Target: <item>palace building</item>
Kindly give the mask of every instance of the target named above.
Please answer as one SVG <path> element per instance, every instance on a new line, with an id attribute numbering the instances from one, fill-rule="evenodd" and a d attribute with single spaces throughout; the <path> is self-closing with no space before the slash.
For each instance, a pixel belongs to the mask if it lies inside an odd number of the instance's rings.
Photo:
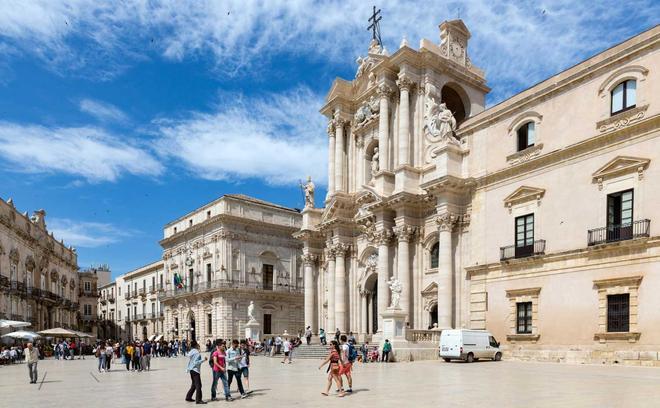
<path id="1" fill-rule="evenodd" d="M 423 39 L 416 50 L 405 41 L 390 55 L 374 40 L 352 80 L 335 79 L 321 111 L 328 119 L 329 158 L 328 171 L 329 190 L 323 208 L 305 207 L 301 227 L 295 236 L 303 243 L 305 324 L 317 329 L 351 331 L 373 341 L 394 340 L 396 359 L 436 358 L 440 330 L 451 328 L 488 329 L 512 357 L 559 361 L 618 362 L 657 365 L 660 348 L 660 302 L 656 294 L 660 287 L 660 130 L 659 25 L 571 67 L 487 109 L 487 76 L 469 56 L 470 31 L 460 19 L 441 23 L 439 42 Z"/>
<path id="2" fill-rule="evenodd" d="M 164 338 L 194 339 L 203 344 L 207 339 L 226 338 L 243 338 L 248 317 L 247 309 L 250 302 L 254 302 L 254 315 L 264 335 L 294 333 L 303 329 L 303 309 L 302 244 L 291 235 L 300 229 L 302 217 L 299 211 L 242 195 L 228 194 L 164 226 L 164 239 L 159 242 L 163 248 L 164 289 L 159 296 L 164 314 Z"/>

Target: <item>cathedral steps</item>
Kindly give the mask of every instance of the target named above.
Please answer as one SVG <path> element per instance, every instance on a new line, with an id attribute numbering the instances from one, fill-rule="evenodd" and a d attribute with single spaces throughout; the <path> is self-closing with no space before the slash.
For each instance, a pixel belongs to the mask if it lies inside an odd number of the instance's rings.
<path id="1" fill-rule="evenodd" d="M 328 351 L 327 347 L 319 344 L 313 344 L 309 345 L 303 344 L 295 349 L 293 356 L 294 359 L 298 358 L 305 359 L 317 359 L 321 360 L 328 356 Z"/>

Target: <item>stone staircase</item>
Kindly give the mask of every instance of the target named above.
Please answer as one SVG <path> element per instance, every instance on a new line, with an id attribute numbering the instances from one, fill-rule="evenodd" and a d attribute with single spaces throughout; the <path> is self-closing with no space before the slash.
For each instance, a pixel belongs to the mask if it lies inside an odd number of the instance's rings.
<path id="1" fill-rule="evenodd" d="M 319 344 L 313 344 L 309 345 L 303 344 L 295 349 L 293 356 L 294 360 L 298 358 L 303 359 L 315 359 L 322 360 L 328 355 L 328 351 L 327 347 Z"/>

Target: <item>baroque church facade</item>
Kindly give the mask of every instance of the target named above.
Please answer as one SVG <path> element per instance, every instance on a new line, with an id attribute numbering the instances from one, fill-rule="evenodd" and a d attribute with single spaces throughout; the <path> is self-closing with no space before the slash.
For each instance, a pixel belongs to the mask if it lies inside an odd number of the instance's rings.
<path id="1" fill-rule="evenodd" d="M 423 39 L 415 50 L 405 40 L 392 55 L 373 41 L 353 80 L 335 79 L 321 111 L 328 119 L 329 160 L 327 196 L 322 209 L 308 204 L 303 211 L 302 227 L 294 234 L 303 244 L 305 324 L 314 329 L 352 331 L 360 338 L 383 342 L 389 311 L 396 310 L 403 322 L 395 336 L 400 339 L 397 358 L 436 358 L 440 330 L 451 328 L 489 329 L 512 356 L 556 361 L 627 362 L 634 364 L 656 364 L 660 348 L 659 307 L 655 289 L 660 288 L 660 230 L 654 216 L 659 214 L 660 124 L 659 27 L 646 31 L 539 83 L 488 109 L 484 99 L 489 90 L 484 72 L 471 61 L 468 50 L 470 32 L 460 19 L 440 24 L 440 43 Z"/>

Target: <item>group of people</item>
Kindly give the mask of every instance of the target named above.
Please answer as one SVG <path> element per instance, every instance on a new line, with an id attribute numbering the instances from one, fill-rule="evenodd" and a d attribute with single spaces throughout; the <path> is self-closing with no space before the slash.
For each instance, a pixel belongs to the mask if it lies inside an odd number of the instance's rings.
<path id="1" fill-rule="evenodd" d="M 249 385 L 250 350 L 252 345 L 245 340 L 233 340 L 229 342 L 219 339 L 211 343 L 210 357 L 203 357 L 199 349 L 199 344 L 195 341 L 191 341 L 187 370 L 191 378 L 191 385 L 184 400 L 201 404 L 207 404 L 202 398 L 201 368 L 203 362 L 208 361 L 212 372 L 211 401 L 217 401 L 217 390 L 218 382 L 222 383 L 225 401 L 233 400 L 230 389 L 233 381 L 235 379 L 241 398 L 246 398 L 250 392 Z"/>
<path id="2" fill-rule="evenodd" d="M 339 341 L 333 339 L 330 343 L 329 354 L 319 367 L 320 371 L 326 364 L 328 365 L 327 372 L 328 374 L 326 388 L 320 393 L 325 396 L 328 396 L 333 380 L 337 387 L 337 392 L 339 397 L 343 397 L 348 393 L 352 393 L 352 387 L 353 383 L 352 372 L 353 363 L 356 361 L 358 354 L 355 345 L 355 339 L 349 341 L 347 335 L 339 335 Z M 346 378 L 347 388 L 344 388 L 343 378 Z"/>
<path id="3" fill-rule="evenodd" d="M 0 364 L 11 364 L 16 363 L 23 360 L 23 350 L 19 347 L 3 347 L 0 351 Z"/>
<path id="4" fill-rule="evenodd" d="M 62 359 L 67 360 L 68 359 L 73 360 L 77 350 L 79 346 L 74 340 L 60 340 L 55 344 L 53 346 L 53 354 L 56 360 Z"/>

